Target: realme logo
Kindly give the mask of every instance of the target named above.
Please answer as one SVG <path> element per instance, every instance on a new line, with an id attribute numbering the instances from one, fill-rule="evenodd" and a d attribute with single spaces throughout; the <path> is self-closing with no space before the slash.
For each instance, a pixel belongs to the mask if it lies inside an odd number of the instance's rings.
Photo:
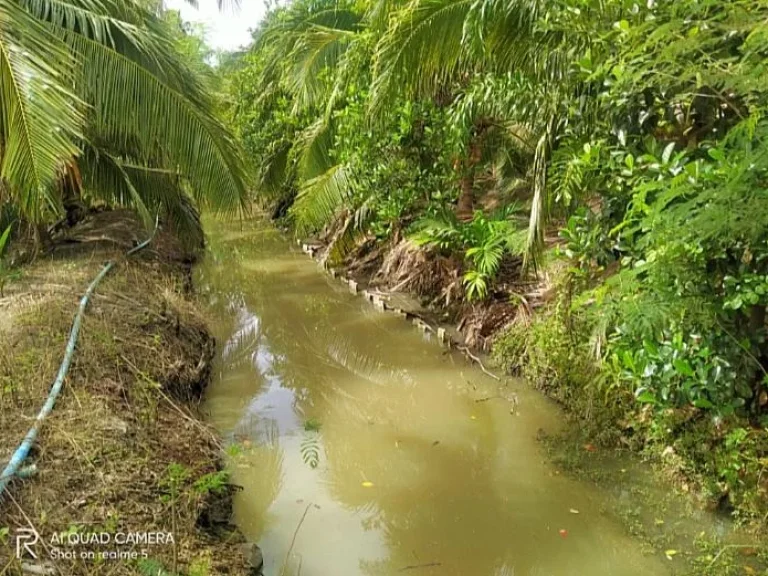
<path id="1" fill-rule="evenodd" d="M 37 560 L 37 556 L 34 550 L 34 546 L 40 539 L 39 534 L 32 528 L 21 528 L 16 530 L 16 556 L 19 560 L 25 557 L 30 557 Z"/>

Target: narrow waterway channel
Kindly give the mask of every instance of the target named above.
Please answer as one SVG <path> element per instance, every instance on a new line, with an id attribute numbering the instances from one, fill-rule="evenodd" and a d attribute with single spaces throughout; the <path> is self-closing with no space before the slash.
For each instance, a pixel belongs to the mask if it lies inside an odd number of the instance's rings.
<path id="1" fill-rule="evenodd" d="M 265 554 L 265 576 L 389 576 L 398 574 L 456 576 L 641 576 L 673 574 L 675 563 L 643 548 L 607 510 L 604 495 L 594 486 L 557 472 L 537 438 L 541 430 L 551 433 L 560 427 L 564 417 L 557 407 L 520 381 L 500 386 L 461 356 L 450 354 L 395 315 L 381 313 L 319 270 L 318 266 L 267 225 L 211 222 L 209 255 L 198 271 L 198 284 L 210 306 L 221 358 L 205 406 L 214 425 L 233 443 L 232 480 L 243 488 L 236 498 L 236 520 L 247 537 L 260 544 Z"/>

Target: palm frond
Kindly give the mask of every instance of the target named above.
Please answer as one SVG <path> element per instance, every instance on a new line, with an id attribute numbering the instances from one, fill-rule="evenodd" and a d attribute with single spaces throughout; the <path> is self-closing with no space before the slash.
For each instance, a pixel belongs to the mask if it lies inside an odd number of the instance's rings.
<path id="1" fill-rule="evenodd" d="M 285 141 L 275 143 L 263 157 L 257 177 L 257 189 L 260 195 L 268 200 L 272 200 L 280 198 L 290 180 L 291 167 L 289 158 L 292 152 L 293 147 L 292 143 Z"/>
<path id="2" fill-rule="evenodd" d="M 338 211 L 352 196 L 352 177 L 347 166 L 343 164 L 338 164 L 322 174 L 306 182 L 301 188 L 291 211 L 296 221 L 298 233 L 303 234 L 318 230 L 333 220 Z"/>
<path id="3" fill-rule="evenodd" d="M 316 27 L 334 30 L 354 30 L 361 21 L 361 16 L 356 11 L 340 8 L 335 8 L 309 12 L 301 6 L 280 14 L 280 18 L 268 22 L 262 30 L 255 43 L 254 48 L 266 56 L 266 60 L 260 75 L 260 84 L 266 85 L 279 83 L 283 72 L 286 68 L 291 66 L 293 59 L 287 59 L 288 55 L 296 56 L 301 54 L 301 50 L 297 51 L 297 44 L 302 42 L 304 34 Z"/>
<path id="4" fill-rule="evenodd" d="M 130 41 L 138 48 L 151 46 L 159 41 L 158 37 L 152 35 L 149 30 L 131 23 L 132 15 L 139 15 L 141 10 L 139 5 L 132 2 L 113 2 L 109 0 L 21 0 L 20 4 L 26 11 L 37 19 L 44 21 L 58 29 L 74 31 L 104 44 L 115 46 L 119 40 L 124 39 Z"/>
<path id="5" fill-rule="evenodd" d="M 223 126 L 205 107 L 191 100 L 164 78 L 157 76 L 141 65 L 111 47 L 75 33 L 67 33 L 67 40 L 81 60 L 75 83 L 82 88 L 83 97 L 93 108 L 89 118 L 91 129 L 105 139 L 123 144 L 138 145 L 148 157 L 157 149 L 163 150 L 165 165 L 177 167 L 189 183 L 196 200 L 200 205 L 219 211 L 233 211 L 246 205 L 246 171 L 239 148 Z"/>
<path id="6" fill-rule="evenodd" d="M 300 450 L 303 461 L 311 468 L 314 469 L 319 465 L 320 459 L 320 443 L 319 434 L 316 432 L 305 432 L 305 438 L 301 441 Z"/>
<path id="7" fill-rule="evenodd" d="M 342 225 L 336 232 L 329 243 L 325 258 L 325 262 L 331 266 L 339 265 L 355 248 L 358 244 L 358 241 L 364 236 L 363 229 L 366 219 L 367 203 L 364 203 L 361 207 L 352 214 L 347 215 Z"/>
<path id="8" fill-rule="evenodd" d="M 129 207 L 135 210 L 141 218 L 145 226 L 149 229 L 152 219 L 150 210 L 125 169 L 122 161 L 105 151 L 92 146 L 86 146 L 82 155 L 78 160 L 78 168 L 82 178 L 82 194 L 85 199 L 95 199 L 104 201 L 108 204 Z"/>
<path id="9" fill-rule="evenodd" d="M 128 58 L 160 78 L 199 106 L 210 106 L 210 99 L 201 80 L 199 70 L 192 70 L 180 56 L 167 32 L 167 24 L 158 18 L 156 14 L 139 2 L 114 0 L 22 0 L 26 10 L 36 18 L 48 24 L 58 31 L 73 33 L 108 47 Z"/>
<path id="10" fill-rule="evenodd" d="M 290 75 L 288 81 L 288 89 L 294 96 L 294 105 L 296 110 L 310 107 L 319 103 L 327 89 L 323 80 L 322 71 L 326 68 L 336 66 L 349 43 L 356 36 L 353 31 L 336 28 L 314 25 L 299 37 L 289 58 L 292 63 Z"/>
<path id="11" fill-rule="evenodd" d="M 62 41 L 14 2 L 1 2 L 0 7 L 0 137 L 4 147 L 0 167 L 0 176 L 8 182 L 11 196 L 29 219 L 39 222 L 46 208 L 58 210 L 58 203 L 52 191 L 52 186 L 66 162 L 79 152 L 74 141 L 80 137 L 82 119 L 79 102 L 67 85 L 73 65 L 71 55 Z"/>
<path id="12" fill-rule="evenodd" d="M 381 110 L 396 91 L 403 90 L 408 96 L 432 94 L 456 78 L 459 72 L 472 65 L 462 48 L 463 31 L 465 22 L 475 0 L 412 0 L 394 16 L 389 28 L 378 44 L 374 58 L 374 79 L 371 89 L 371 108 L 374 114 Z"/>
<path id="13" fill-rule="evenodd" d="M 310 180 L 328 171 L 333 165 L 330 153 L 334 141 L 333 119 L 325 116 L 321 116 L 298 136 L 296 145 L 298 149 L 299 165 L 299 176 L 304 180 Z"/>
<path id="14" fill-rule="evenodd" d="M 103 150 L 88 146 L 84 151 L 79 163 L 83 181 L 83 195 L 110 204 L 136 209 L 148 230 L 157 214 L 171 228 L 187 247 L 197 249 L 203 245 L 204 238 L 198 210 L 185 190 L 187 186 L 181 175 L 171 170 L 141 164 L 117 157 Z"/>
<path id="15" fill-rule="evenodd" d="M 488 63 L 492 68 L 503 73 L 511 71 L 531 70 L 531 59 L 543 54 L 542 38 L 536 34 L 538 21 L 542 16 L 548 4 L 542 0 L 477 0 L 473 5 L 467 16 L 464 29 L 464 42 L 475 54 L 488 56 Z"/>
<path id="16" fill-rule="evenodd" d="M 414 233 L 411 238 L 417 245 L 423 245 L 435 246 L 441 249 L 446 249 L 455 247 L 461 244 L 462 240 L 461 230 L 460 229 L 461 225 L 453 211 L 446 210 L 442 210 L 435 215 L 423 218 L 416 222 L 414 229 Z"/>
<path id="17" fill-rule="evenodd" d="M 525 266 L 532 265 L 535 269 L 538 255 L 543 245 L 544 237 L 544 225 L 548 212 L 547 183 L 547 170 L 551 144 L 553 121 L 547 123 L 547 130 L 541 135 L 537 144 L 532 167 L 533 191 L 526 249 L 524 261 Z"/>
<path id="18" fill-rule="evenodd" d="M 365 20 L 368 28 L 379 31 L 386 30 L 390 19 L 395 12 L 406 4 L 407 0 L 372 0 L 369 4 L 369 6 L 365 16 Z"/>

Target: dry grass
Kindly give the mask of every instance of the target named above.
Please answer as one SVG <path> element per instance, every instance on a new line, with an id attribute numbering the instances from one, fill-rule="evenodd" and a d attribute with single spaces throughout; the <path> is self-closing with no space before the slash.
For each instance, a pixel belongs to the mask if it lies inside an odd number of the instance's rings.
<path id="1" fill-rule="evenodd" d="M 186 297 L 189 261 L 169 237 L 160 236 L 152 248 L 129 261 L 123 261 L 101 284 L 88 309 L 72 367 L 54 411 L 46 421 L 29 463 L 36 463 L 39 473 L 31 479 L 14 481 L 0 506 L 0 529 L 22 527 L 32 522 L 46 541 L 54 533 L 76 528 L 88 531 L 175 531 L 176 545 L 150 548 L 150 555 L 169 567 L 210 566 L 208 574 L 246 574 L 237 534 L 217 535 L 207 525 L 215 518 L 226 519 L 230 494 L 217 495 L 194 487 L 195 481 L 219 471 L 220 449 L 213 433 L 194 417 L 195 408 L 208 380 L 214 345 Z M 25 434 L 48 393 L 63 354 L 73 316 L 82 293 L 106 260 L 117 256 L 134 241 L 123 234 L 144 235 L 136 221 L 125 213 L 107 213 L 107 226 L 100 227 L 97 214 L 88 224 L 89 233 L 100 231 L 94 241 L 82 240 L 24 268 L 22 280 L 11 287 L 0 303 L 0 463 L 6 462 Z M 137 574 L 136 567 L 127 562 L 58 561 L 51 566 L 59 574 Z M 20 574 L 21 567 L 12 559 L 12 538 L 0 543 L 0 574 Z"/>
<path id="2" fill-rule="evenodd" d="M 380 267 L 372 279 L 375 284 L 386 285 L 391 291 L 406 291 L 431 300 L 433 305 L 447 307 L 460 300 L 462 295 L 461 278 L 462 266 L 457 260 L 442 256 L 422 247 L 417 246 L 408 240 L 401 240 L 387 252 Z"/>

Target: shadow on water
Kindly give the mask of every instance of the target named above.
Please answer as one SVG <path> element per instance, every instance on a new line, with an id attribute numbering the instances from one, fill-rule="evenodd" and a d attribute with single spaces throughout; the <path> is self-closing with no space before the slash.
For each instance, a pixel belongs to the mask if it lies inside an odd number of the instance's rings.
<path id="1" fill-rule="evenodd" d="M 554 434 L 562 428 L 562 414 L 550 402 L 518 381 L 499 386 L 461 358 L 448 354 L 396 317 L 378 313 L 321 272 L 275 231 L 257 223 L 249 233 L 234 225 L 212 221 L 210 255 L 198 271 L 198 284 L 209 303 L 220 351 L 217 376 L 205 403 L 213 423 L 233 441 L 232 480 L 245 488 L 236 499 L 236 519 L 243 532 L 262 546 L 266 558 L 265 575 L 279 576 L 287 556 L 286 576 L 386 576 L 400 574 L 455 576 L 639 576 L 683 573 L 682 560 L 670 561 L 631 537 L 611 511 L 612 505 L 595 485 L 560 473 L 536 438 L 540 428 Z M 515 411 L 506 399 L 513 394 L 520 399 Z"/>

